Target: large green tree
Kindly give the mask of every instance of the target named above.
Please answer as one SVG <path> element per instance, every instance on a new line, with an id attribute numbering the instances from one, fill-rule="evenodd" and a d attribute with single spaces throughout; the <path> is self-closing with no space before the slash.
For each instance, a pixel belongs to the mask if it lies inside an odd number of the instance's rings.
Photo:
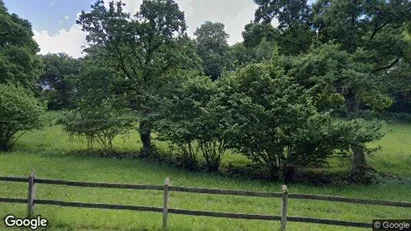
<path id="1" fill-rule="evenodd" d="M 197 52 L 201 58 L 203 62 L 204 68 L 204 73 L 212 78 L 213 81 L 220 77 L 224 69 L 228 64 L 228 47 L 227 39 L 229 36 L 224 30 L 224 25 L 223 23 L 207 21 L 195 30 L 194 34 L 196 37 L 197 48 Z"/>
<path id="2" fill-rule="evenodd" d="M 40 77 L 38 81 L 43 90 L 43 95 L 48 102 L 48 108 L 54 110 L 66 109 L 72 106 L 72 100 L 73 88 L 70 82 L 70 78 L 73 78 L 74 75 L 78 75 L 81 71 L 82 66 L 82 60 L 73 58 L 64 53 L 60 53 L 58 54 L 49 54 L 42 56 L 43 61 L 44 65 L 44 73 Z"/>
<path id="3" fill-rule="evenodd" d="M 368 77 L 370 84 L 376 84 L 371 80 L 377 80 L 381 75 L 385 75 L 401 61 L 406 57 L 406 52 L 411 44 L 405 37 L 406 23 L 411 21 L 411 2 L 406 0 L 394 1 L 344 1 L 322 0 L 315 3 L 313 7 L 314 17 L 313 23 L 318 30 L 318 38 L 322 43 L 331 42 L 339 44 L 340 48 L 350 54 L 354 55 L 361 53 L 362 59 L 357 61 L 358 65 L 369 66 Z M 348 109 L 355 114 L 359 108 L 360 92 L 353 88 L 347 87 L 347 95 L 346 99 L 350 106 Z M 389 77 L 384 79 L 389 81 Z"/>
<path id="4" fill-rule="evenodd" d="M 375 105 L 380 105 L 386 97 L 386 86 L 390 80 L 392 71 L 397 68 L 400 61 L 406 59 L 406 51 L 411 45 L 405 36 L 406 25 L 411 21 L 411 2 L 406 0 L 374 1 L 348 1 L 322 0 L 316 2 L 313 7 L 314 16 L 313 22 L 318 32 L 318 38 L 322 43 L 329 42 L 337 43 L 349 56 L 356 57 L 356 66 L 362 67 L 363 73 L 359 77 L 347 82 L 344 87 L 346 91 L 345 98 L 349 111 L 354 115 L 358 112 L 361 101 L 368 103 L 371 107 Z M 363 153 L 357 149 L 354 153 L 353 164 L 353 173 L 356 175 L 363 175 L 362 170 L 367 165 Z M 363 84 L 359 89 L 355 83 Z M 385 107 L 389 106 L 391 104 L 386 104 Z"/>
<path id="5" fill-rule="evenodd" d="M 411 2 L 406 0 L 373 1 L 359 0 L 320 0 L 310 5 L 305 1 L 255 0 L 259 7 L 255 14 L 258 22 L 266 23 L 275 18 L 279 20 L 278 30 L 286 35 L 285 31 L 293 32 L 293 28 L 303 28 L 308 31 L 315 32 L 307 44 L 312 43 L 314 48 L 306 50 L 305 58 L 296 67 L 303 85 L 311 87 L 316 86 L 321 93 L 320 97 L 329 99 L 339 94 L 344 97 L 341 102 L 350 116 L 356 116 L 361 106 L 373 109 L 382 109 L 390 106 L 391 101 L 388 97 L 387 87 L 402 62 L 407 60 L 407 51 L 411 44 L 407 38 L 405 32 L 411 19 Z M 359 172 L 358 168 L 365 169 L 366 165 L 364 154 L 360 149 L 354 149 L 353 172 Z M 301 38 L 307 38 L 305 33 L 301 33 Z M 303 50 L 299 47 L 296 42 L 295 49 Z M 319 86 L 326 87 L 320 91 Z"/>
<path id="6" fill-rule="evenodd" d="M 281 51 L 286 54 L 299 54 L 307 51 L 312 43 L 313 38 L 315 34 L 312 25 L 312 9 L 307 0 L 253 0 L 259 6 L 255 13 L 255 23 L 248 24 L 245 28 L 245 32 L 243 35 L 247 42 L 250 40 L 258 41 L 258 37 L 264 37 L 276 41 Z M 275 29 L 270 25 L 273 19 L 278 20 L 278 25 Z"/>
<path id="7" fill-rule="evenodd" d="M 4 83 L 19 84 L 34 91 L 36 82 L 42 71 L 41 61 L 36 54 L 39 50 L 37 43 L 33 39 L 33 34 L 30 22 L 21 18 L 15 14 L 10 14 L 5 6 L 3 1 L 0 0 L 0 78 L 0 83 Z"/>
<path id="8" fill-rule="evenodd" d="M 0 150 L 10 150 L 21 135 L 27 131 L 42 126 L 42 121 L 41 116 L 43 112 L 41 105 L 33 95 L 33 91 L 36 90 L 36 82 L 42 71 L 42 64 L 40 58 L 35 54 L 39 51 L 37 43 L 33 40 L 33 34 L 30 22 L 21 18 L 15 14 L 10 14 L 5 6 L 4 2 L 0 0 Z"/>
<path id="9" fill-rule="evenodd" d="M 87 33 L 87 41 L 93 45 L 99 46 L 105 51 L 99 52 L 105 55 L 106 62 L 122 74 L 125 85 L 124 92 L 128 97 L 132 109 L 139 113 L 139 133 L 143 145 L 142 156 L 149 156 L 151 147 L 151 137 L 152 123 L 150 114 L 154 112 L 151 100 L 161 85 L 167 82 L 162 80 L 171 70 L 191 64 L 195 58 L 189 57 L 191 49 L 186 34 L 186 26 L 184 14 L 179 8 L 176 2 L 171 0 L 164 0 L 144 1 L 140 7 L 140 11 L 132 15 L 123 11 L 124 3 L 111 1 L 107 9 L 103 1 L 99 0 L 91 7 L 91 12 L 81 12 L 78 22 Z"/>

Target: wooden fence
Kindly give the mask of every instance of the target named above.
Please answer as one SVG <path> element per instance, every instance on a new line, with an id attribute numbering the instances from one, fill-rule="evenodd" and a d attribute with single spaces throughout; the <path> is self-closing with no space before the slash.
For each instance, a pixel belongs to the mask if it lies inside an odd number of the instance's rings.
<path id="1" fill-rule="evenodd" d="M 373 205 L 388 206 L 411 208 L 411 202 L 384 201 L 380 200 L 359 199 L 331 196 L 326 196 L 306 194 L 297 194 L 289 193 L 285 185 L 282 186 L 282 192 L 263 192 L 198 188 L 171 186 L 169 178 L 166 178 L 164 185 L 146 185 L 124 184 L 84 182 L 77 182 L 61 180 L 41 179 L 37 179 L 33 171 L 28 178 L 16 177 L 0 177 L 0 181 L 15 182 L 23 182 L 28 183 L 28 199 L 16 198 L 6 198 L 0 197 L 0 202 L 11 203 L 23 203 L 28 205 L 28 217 L 32 217 L 34 213 L 35 204 L 44 205 L 54 205 L 70 207 L 93 208 L 120 210 L 125 210 L 155 212 L 163 213 L 163 229 L 168 230 L 168 214 L 176 214 L 198 216 L 218 217 L 240 219 L 248 219 L 263 220 L 280 221 L 282 231 L 286 231 L 287 221 L 342 226 L 353 227 L 372 228 L 372 224 L 370 223 L 325 219 L 306 217 L 287 216 L 287 205 L 290 198 L 328 201 L 348 203 Z M 123 205 L 69 202 L 55 200 L 39 199 L 36 198 L 36 184 L 63 185 L 81 187 L 108 188 L 144 190 L 160 190 L 164 191 L 164 195 L 163 208 L 157 207 Z M 268 215 L 252 214 L 200 211 L 169 208 L 168 204 L 170 191 L 209 194 L 244 196 L 258 197 L 281 198 L 281 211 L 280 215 Z"/>

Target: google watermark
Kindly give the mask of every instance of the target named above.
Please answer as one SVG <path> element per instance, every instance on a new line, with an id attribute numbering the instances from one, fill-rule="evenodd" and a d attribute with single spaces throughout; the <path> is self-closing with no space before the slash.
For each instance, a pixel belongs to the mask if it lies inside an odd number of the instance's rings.
<path id="1" fill-rule="evenodd" d="M 409 220 L 373 220 L 373 231 L 393 230 L 402 231 L 411 231 L 411 219 Z"/>
<path id="2" fill-rule="evenodd" d="M 48 223 L 48 220 L 39 216 L 38 216 L 35 218 L 16 218 L 16 216 L 12 215 L 7 215 L 4 219 L 4 223 L 6 226 L 7 227 L 24 227 L 29 228 L 33 230 L 35 230 L 38 228 L 43 227 L 47 227 Z"/>

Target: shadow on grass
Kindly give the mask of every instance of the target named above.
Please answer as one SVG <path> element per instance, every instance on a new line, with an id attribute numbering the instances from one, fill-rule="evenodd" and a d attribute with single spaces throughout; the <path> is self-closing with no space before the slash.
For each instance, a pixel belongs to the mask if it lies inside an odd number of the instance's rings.
<path id="1" fill-rule="evenodd" d="M 350 180 L 350 173 L 349 169 L 338 171 L 328 171 L 324 168 L 299 169 L 295 173 L 292 180 L 286 182 L 272 179 L 267 171 L 263 167 L 256 164 L 248 163 L 234 165 L 231 163 L 223 163 L 220 167 L 218 172 L 207 172 L 205 162 L 200 160 L 196 169 L 189 169 L 185 166 L 183 158 L 179 155 L 162 152 L 153 147 L 153 151 L 151 156 L 147 158 L 142 158 L 139 152 L 133 151 L 123 151 L 113 150 L 111 151 L 99 149 L 82 149 L 58 152 L 50 150 L 41 152 L 43 156 L 72 156 L 78 158 L 101 158 L 137 160 L 156 165 L 171 167 L 179 171 L 183 170 L 187 172 L 208 174 L 225 178 L 229 178 L 241 180 L 250 180 L 265 183 L 296 183 L 306 185 L 318 186 L 333 185 L 339 185 L 341 186 L 353 184 Z M 397 177 L 386 174 L 382 174 L 374 171 L 368 171 L 369 182 L 366 184 L 374 184 L 394 182 L 410 182 L 410 179 L 402 177 Z"/>

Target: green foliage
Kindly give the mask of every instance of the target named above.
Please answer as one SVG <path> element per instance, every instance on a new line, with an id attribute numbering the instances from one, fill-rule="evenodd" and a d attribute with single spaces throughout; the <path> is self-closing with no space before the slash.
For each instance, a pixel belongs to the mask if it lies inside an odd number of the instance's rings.
<path id="1" fill-rule="evenodd" d="M 296 80 L 284 74 L 284 70 L 273 65 L 263 64 L 254 64 L 239 70 L 221 79 L 220 84 L 222 91 L 218 96 L 218 104 L 228 110 L 228 117 L 224 118 L 228 126 L 224 134 L 228 138 L 228 147 L 234 148 L 246 155 L 254 162 L 262 164 L 271 174 L 275 178 L 281 177 L 285 179 L 292 177 L 296 169 L 314 164 L 325 163 L 326 158 L 334 154 L 334 150 L 347 151 L 353 146 L 362 146 L 366 143 L 380 138 L 379 127 L 374 125 L 368 127 L 357 121 L 336 121 L 329 114 L 319 112 L 315 106 L 309 92 L 299 85 Z"/>
<path id="2" fill-rule="evenodd" d="M 256 0 L 259 7 L 256 12 L 256 21 L 265 24 L 270 23 L 272 19 L 277 18 L 279 23 L 277 31 L 280 36 L 274 39 L 278 44 L 280 52 L 287 55 L 305 53 L 305 60 L 294 67 L 299 73 L 298 77 L 302 84 L 313 92 L 317 106 L 322 110 L 331 108 L 345 111 L 348 116 L 355 117 L 360 108 L 379 110 L 387 109 L 393 103 L 388 86 L 399 73 L 395 70 L 401 68 L 399 64 L 409 59 L 409 48 L 411 44 L 406 31 L 411 19 L 410 0 L 377 1 L 325 0 L 316 1 L 310 5 L 307 1 Z M 366 166 L 364 152 L 354 147 L 353 173 L 358 166 Z M 250 30 L 249 37 L 259 30 Z M 259 26 L 266 29 L 264 33 L 268 34 L 270 28 Z"/>
<path id="3" fill-rule="evenodd" d="M 218 105 L 218 101 L 215 101 L 215 96 L 216 92 L 215 91 L 211 101 L 206 104 L 202 109 L 203 111 L 195 125 L 195 131 L 197 142 L 199 146 L 206 163 L 207 170 L 210 172 L 215 172 L 219 170 L 220 164 L 221 161 L 228 148 L 228 139 L 231 137 L 228 137 L 226 132 L 229 125 L 225 119 L 227 118 L 227 112 L 225 107 L 221 105 Z"/>
<path id="4" fill-rule="evenodd" d="M 25 132 L 29 130 L 42 127 L 42 117 L 44 109 L 31 93 L 21 87 L 10 85 L 0 84 L 0 150 L 4 150 L 6 151 L 11 149 L 15 143 L 20 137 Z"/>
<path id="5" fill-rule="evenodd" d="M 143 1 L 139 12 L 133 15 L 123 12 L 124 3 L 111 1 L 107 9 L 103 1 L 99 0 L 91 8 L 91 12 L 82 12 L 77 22 L 87 34 L 86 40 L 92 45 L 96 45 L 93 53 L 103 55 L 105 65 L 111 67 L 120 73 L 123 81 L 121 92 L 125 95 L 129 103 L 130 109 L 134 110 L 139 116 L 139 130 L 143 146 L 143 156 L 149 156 L 151 147 L 151 114 L 156 112 L 151 107 L 151 100 L 159 88 L 163 88 L 162 84 L 166 82 L 163 78 L 170 72 L 176 69 L 184 69 L 191 66 L 195 66 L 198 59 L 195 55 L 194 49 L 186 35 L 186 27 L 184 14 L 179 8 L 176 2 L 172 0 Z"/>
<path id="6" fill-rule="evenodd" d="M 313 22 L 315 27 L 319 29 L 318 34 L 319 38 L 323 43 L 332 40 L 341 45 L 343 49 L 349 52 L 355 52 L 358 47 L 363 47 L 367 50 L 373 50 L 381 52 L 372 54 L 376 62 L 378 59 L 387 61 L 397 57 L 403 49 L 399 39 L 402 31 L 406 30 L 405 23 L 410 21 L 411 12 L 410 11 L 411 4 L 408 0 L 392 1 L 367 1 L 363 0 L 354 2 L 347 0 L 340 1 L 334 0 L 321 0 L 314 3 L 313 8 Z M 380 67 L 384 65 L 383 63 L 378 63 Z"/>
<path id="7" fill-rule="evenodd" d="M 93 142 L 97 141 L 102 148 L 113 151 L 113 141 L 116 136 L 127 132 L 132 127 L 134 119 L 130 111 L 126 109 L 124 102 L 121 98 L 117 97 L 113 94 L 115 81 L 115 72 L 106 68 L 90 68 L 77 77 L 75 84 L 77 91 L 75 96 L 77 108 L 71 111 L 66 112 L 60 121 L 66 131 L 74 135 L 82 135 L 87 137 L 89 149 L 93 146 Z"/>
<path id="8" fill-rule="evenodd" d="M 196 37 L 197 48 L 197 52 L 203 61 L 204 65 L 204 73 L 209 76 L 214 80 L 218 79 L 221 75 L 224 69 L 228 64 L 228 48 L 227 39 L 229 36 L 224 30 L 224 25 L 223 23 L 207 21 L 195 30 L 194 34 Z"/>
<path id="9" fill-rule="evenodd" d="M 411 62 L 404 59 L 399 61 L 398 65 L 394 68 L 387 74 L 383 74 L 382 78 L 389 78 L 385 83 L 385 87 L 389 95 L 394 99 L 394 103 L 391 107 L 387 109 L 390 112 L 411 113 Z M 411 45 L 410 47 L 410 58 L 411 56 Z"/>
<path id="10" fill-rule="evenodd" d="M 270 41 L 274 39 L 276 35 L 276 31 L 277 32 L 271 24 L 250 23 L 246 25 L 245 25 L 243 33 L 242 31 L 242 36 L 244 40 L 244 45 L 249 48 L 258 46 L 263 40 L 267 40 Z"/>
<path id="11" fill-rule="evenodd" d="M 81 70 L 81 60 L 73 58 L 63 53 L 58 54 L 49 54 L 42 56 L 43 62 L 45 67 L 44 72 L 39 78 L 38 82 L 43 91 L 42 93 L 44 98 L 48 101 L 48 108 L 52 110 L 57 110 L 66 109 L 73 106 L 72 103 L 73 88 L 70 84 L 70 78 L 73 78 L 74 75 L 78 75 Z"/>
<path id="12" fill-rule="evenodd" d="M 328 75 L 328 78 L 338 78 L 337 82 L 329 79 L 325 79 L 334 91 L 326 87 L 327 94 L 321 94 L 321 100 L 332 94 L 340 94 L 344 95 L 348 112 L 354 114 L 362 107 L 379 110 L 389 107 L 392 103 L 388 93 L 392 91 L 387 87 L 392 85 L 392 80 L 398 77 L 398 69 L 403 69 L 405 60 L 409 62 L 411 42 L 407 33 L 407 27 L 410 23 L 411 15 L 410 9 L 411 3 L 405 0 L 395 1 L 378 1 L 320 0 L 310 4 L 306 1 L 291 1 L 259 0 L 255 3 L 259 6 L 255 14 L 256 23 L 247 25 L 244 34 L 245 42 L 255 47 L 263 37 L 271 41 L 275 41 L 279 48 L 280 53 L 285 55 L 306 53 L 306 56 L 315 55 L 324 56 L 322 62 L 312 56 L 310 61 L 314 71 L 323 72 L 322 76 Z M 312 79 L 312 71 L 297 67 L 302 74 L 302 79 Z M 274 30 L 269 24 L 275 17 L 280 25 Z M 326 62 L 328 66 L 336 65 L 335 70 L 323 67 Z M 330 44 L 335 45 L 334 51 L 330 53 Z M 315 50 L 309 49 L 310 45 L 314 46 Z M 322 50 L 323 54 L 319 54 L 317 50 Z M 345 92 L 340 92 L 343 87 Z M 303 67 L 306 63 L 300 63 Z M 399 96 L 398 93 L 392 95 Z"/>
<path id="13" fill-rule="evenodd" d="M 219 95 L 219 103 L 227 108 L 230 113 L 227 121 L 231 125 L 227 132 L 230 138 L 229 142 L 229 146 L 237 149 L 255 162 L 263 164 L 272 175 L 272 177 L 278 178 L 281 174 L 280 172 L 286 169 L 288 165 L 285 149 L 298 139 L 294 134 L 297 128 L 301 128 L 308 124 L 308 120 L 316 115 L 315 108 L 307 97 L 302 88 L 297 85 L 287 76 L 281 76 L 271 70 L 269 66 L 261 64 L 250 65 L 222 79 L 220 83 L 223 92 Z"/>
<path id="14" fill-rule="evenodd" d="M 217 90 L 215 84 L 206 76 L 191 74 L 186 74 L 169 84 L 170 89 L 165 97 L 160 98 L 160 103 L 157 121 L 154 126 L 159 133 L 159 139 L 168 141 L 175 145 L 183 155 L 184 167 L 191 169 L 196 169 L 198 162 L 197 157 L 200 150 L 206 161 L 208 171 L 217 171 L 222 157 L 226 149 L 225 145 L 225 141 L 222 137 L 223 133 L 220 125 L 221 111 L 217 108 L 210 104 L 210 100 Z"/>
<path id="15" fill-rule="evenodd" d="M 307 52 L 315 37 L 315 34 L 312 27 L 312 10 L 307 0 L 291 0 L 287 1 L 271 0 L 255 0 L 254 2 L 259 6 L 255 13 L 255 22 L 263 25 L 246 26 L 246 33 L 243 35 L 245 40 L 250 40 L 254 37 L 264 37 L 270 41 L 275 41 L 279 47 L 281 52 L 285 54 L 295 55 Z M 278 25 L 275 29 L 269 25 L 274 18 L 278 21 Z"/>
<path id="16" fill-rule="evenodd" d="M 371 109 L 384 109 L 391 105 L 392 101 L 382 90 L 384 79 L 380 76 L 372 72 L 373 67 L 371 63 L 366 62 L 367 56 L 365 52 L 360 49 L 353 53 L 349 53 L 346 51 L 342 51 L 338 45 L 325 44 L 313 49 L 310 53 L 296 58 L 290 71 L 293 75 L 297 76 L 300 84 L 311 90 L 313 95 L 317 96 L 316 106 L 322 110 L 335 109 L 349 113 L 358 111 L 361 103 Z"/>
<path id="17" fill-rule="evenodd" d="M 272 59 L 275 48 L 275 43 L 267 40 L 263 38 L 258 45 L 254 46 L 247 46 L 242 43 L 238 43 L 231 46 L 229 51 L 230 59 L 230 70 L 233 71 L 238 68 L 243 67 L 249 64 L 254 63 L 266 62 Z"/>
<path id="18" fill-rule="evenodd" d="M 41 61 L 36 54 L 38 51 L 38 45 L 33 39 L 33 34 L 31 24 L 26 20 L 19 18 L 18 15 L 8 13 L 6 7 L 0 7 L 0 65 L 0 83 L 20 84 L 26 88 L 33 90 L 35 89 L 35 83 L 42 71 Z"/>

